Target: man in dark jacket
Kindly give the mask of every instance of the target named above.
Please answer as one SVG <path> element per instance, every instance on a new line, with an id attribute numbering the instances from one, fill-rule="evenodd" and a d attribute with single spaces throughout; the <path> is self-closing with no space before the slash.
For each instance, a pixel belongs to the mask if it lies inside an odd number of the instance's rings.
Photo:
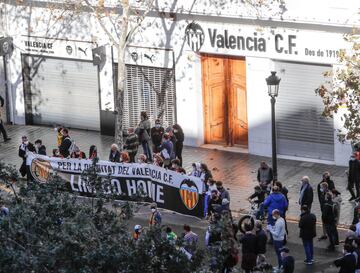
<path id="1" fill-rule="evenodd" d="M 242 260 L 241 267 L 246 273 L 250 273 L 256 265 L 257 254 L 257 250 L 256 248 L 257 246 L 256 241 L 257 243 L 257 238 L 252 232 L 252 228 L 250 224 L 245 224 L 244 228 L 246 232 L 244 236 L 240 239 L 240 243 L 242 244 Z"/>
<path id="2" fill-rule="evenodd" d="M 152 128 L 151 129 L 150 133 L 153 146 L 153 152 L 155 153 L 159 153 L 160 151 L 158 147 L 161 145 L 162 139 L 165 132 L 164 128 L 161 125 L 161 123 L 159 119 L 156 119 L 155 122 L 155 126 Z"/>
<path id="3" fill-rule="evenodd" d="M 29 162 L 27 162 L 28 152 L 35 152 L 35 148 L 33 144 L 29 142 L 27 136 L 23 136 L 21 146 L 20 144 L 18 154 L 22 159 L 23 161 L 19 171 L 21 173 L 22 177 L 27 176 L 27 181 L 31 181 L 32 179 Z"/>
<path id="4" fill-rule="evenodd" d="M 260 163 L 260 167 L 258 170 L 257 176 L 257 180 L 262 188 L 264 190 L 268 190 L 268 186 L 273 180 L 273 170 L 266 164 L 267 163 L 263 161 Z"/>
<path id="5" fill-rule="evenodd" d="M 185 138 L 184 133 L 180 125 L 178 124 L 174 124 L 173 127 L 173 132 L 176 138 L 176 142 L 174 147 L 176 159 L 177 157 L 180 161 L 180 166 L 182 166 L 182 154 L 184 138 Z"/>
<path id="6" fill-rule="evenodd" d="M 36 140 L 35 143 L 36 153 L 40 155 L 45 155 L 46 157 L 46 149 L 45 145 L 42 144 L 42 140 L 40 139 Z"/>
<path id="7" fill-rule="evenodd" d="M 263 255 L 266 253 L 267 237 L 266 232 L 263 230 L 261 221 L 257 220 L 255 223 L 256 237 L 256 251 L 257 255 Z"/>
<path id="8" fill-rule="evenodd" d="M 282 259 L 282 272 L 285 273 L 293 273 L 295 268 L 295 260 L 293 256 L 289 255 L 290 250 L 286 247 L 283 247 L 280 251 Z"/>
<path id="9" fill-rule="evenodd" d="M 344 247 L 344 256 L 334 261 L 334 263 L 336 267 L 340 267 L 339 273 L 355 273 L 356 267 L 356 258 L 353 254 L 354 249 L 351 245 L 347 244 L 345 244 Z"/>
<path id="10" fill-rule="evenodd" d="M 307 206 L 305 205 L 301 207 L 301 214 L 299 224 L 300 232 L 300 236 L 299 236 L 302 240 L 306 256 L 306 260 L 304 261 L 307 265 L 311 265 L 314 263 L 313 254 L 313 238 L 316 237 L 316 216 L 309 211 Z"/>
<path id="11" fill-rule="evenodd" d="M 348 200 L 351 201 L 360 196 L 360 163 L 356 156 L 355 152 L 351 157 L 349 161 L 348 180 L 348 184 L 347 188 L 351 195 L 351 198 Z M 354 192 L 354 187 L 355 185 L 356 194 L 356 196 Z"/>
<path id="12" fill-rule="evenodd" d="M 336 226 L 336 215 L 337 215 L 336 211 L 336 207 L 332 200 L 332 195 L 330 192 L 326 194 L 326 200 L 323 207 L 322 215 L 322 219 L 324 226 L 325 224 L 325 229 L 328 237 L 329 237 L 330 244 L 327 249 L 331 251 L 335 250 L 335 246 L 337 242 L 338 234 L 338 232 Z"/>
<path id="13" fill-rule="evenodd" d="M 66 158 L 70 156 L 70 152 L 69 150 L 72 144 L 72 141 L 69 135 L 68 129 L 64 128 L 62 130 L 63 138 L 60 146 L 59 147 L 59 151 L 62 156 L 62 157 Z"/>
<path id="14" fill-rule="evenodd" d="M 308 176 L 304 176 L 301 180 L 302 184 L 300 192 L 299 203 L 300 207 L 304 205 L 306 205 L 308 208 L 310 212 L 313 201 L 313 189 L 310 184 Z"/>
<path id="15" fill-rule="evenodd" d="M 323 208 L 326 200 L 326 195 L 329 191 L 328 187 L 328 183 L 326 182 L 320 182 L 320 183 L 317 188 L 318 197 L 319 201 L 320 207 L 321 212 L 323 212 Z M 322 236 L 318 239 L 319 241 L 324 240 L 328 239 L 327 238 L 325 227 L 324 223 L 322 224 L 323 232 Z"/>

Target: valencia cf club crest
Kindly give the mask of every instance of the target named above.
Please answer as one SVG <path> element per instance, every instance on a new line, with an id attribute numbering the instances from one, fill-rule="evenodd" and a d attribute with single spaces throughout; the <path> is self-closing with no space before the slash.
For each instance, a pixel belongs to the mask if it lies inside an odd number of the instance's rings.
<path id="1" fill-rule="evenodd" d="M 180 195 L 184 205 L 185 205 L 188 210 L 191 210 L 195 208 L 199 200 L 199 192 L 197 187 L 195 183 L 189 179 L 185 180 L 180 184 L 180 190 L 179 188 Z"/>
<path id="2" fill-rule="evenodd" d="M 200 51 L 201 48 L 204 43 L 205 39 L 205 35 L 203 30 L 201 26 L 198 24 L 194 22 L 192 22 L 186 27 L 185 31 L 187 43 L 192 50 L 196 52 Z"/>
<path id="3" fill-rule="evenodd" d="M 46 183 L 48 180 L 50 176 L 52 168 L 50 162 L 40 159 L 37 158 L 32 160 L 30 168 L 33 178 L 38 182 L 42 183 Z"/>

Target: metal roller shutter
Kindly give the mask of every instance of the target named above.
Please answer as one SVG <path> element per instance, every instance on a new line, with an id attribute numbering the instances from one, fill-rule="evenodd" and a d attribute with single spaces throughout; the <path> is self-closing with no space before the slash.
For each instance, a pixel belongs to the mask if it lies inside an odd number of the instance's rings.
<path id="1" fill-rule="evenodd" d="M 92 63 L 39 57 L 26 56 L 24 59 L 24 77 L 31 76 L 23 81 L 26 83 L 25 92 L 27 114 L 32 114 L 32 124 L 45 125 L 51 125 L 58 124 L 73 128 L 86 129 L 100 131 L 100 125 L 99 97 L 98 80 L 98 72 L 96 67 Z"/>
<path id="2" fill-rule="evenodd" d="M 334 161 L 334 137 L 333 120 L 322 117 L 323 104 L 320 98 L 313 91 L 325 81 L 323 74 L 326 71 L 331 70 L 331 66 L 326 66 L 305 64 L 282 62 L 276 62 L 276 70 L 281 78 L 279 93 L 276 106 L 276 122 L 278 145 L 278 154 L 287 155 Z"/>
<path id="3" fill-rule="evenodd" d="M 175 87 L 174 70 L 166 68 L 149 67 L 126 64 L 126 83 L 124 97 L 124 114 L 123 123 L 125 128 L 132 127 L 136 127 L 140 121 L 140 111 L 146 111 L 149 116 L 151 122 L 154 124 L 155 119 L 160 118 L 164 127 L 165 127 L 175 124 Z M 115 81 L 117 84 L 117 64 L 114 64 Z"/>

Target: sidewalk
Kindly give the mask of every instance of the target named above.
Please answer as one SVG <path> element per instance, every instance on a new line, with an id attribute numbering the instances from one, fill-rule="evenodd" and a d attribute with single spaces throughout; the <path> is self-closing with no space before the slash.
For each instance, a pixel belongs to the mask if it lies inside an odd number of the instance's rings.
<path id="1" fill-rule="evenodd" d="M 216 180 L 222 180 L 230 192 L 231 198 L 231 209 L 238 212 L 248 209 L 249 204 L 246 200 L 249 195 L 253 192 L 253 187 L 257 184 L 256 179 L 257 171 L 260 161 L 267 161 L 271 166 L 271 159 L 269 158 L 246 154 L 228 152 L 211 149 L 189 147 L 185 147 L 183 153 L 184 166 L 187 171 L 191 171 L 191 163 L 200 161 L 206 163 L 212 171 L 213 175 Z M 279 179 L 289 190 L 290 205 L 287 217 L 294 220 L 298 219 L 299 215 L 299 207 L 297 203 L 300 187 L 300 180 L 302 176 L 306 175 L 310 177 L 311 183 L 314 189 L 314 198 L 313 211 L 316 215 L 319 222 L 321 215 L 316 190 L 317 185 L 320 180 L 324 171 L 330 171 L 331 174 L 337 188 L 342 194 L 343 201 L 341 209 L 340 223 L 345 224 L 351 224 L 352 218 L 354 203 L 346 201 L 351 197 L 345 188 L 347 183 L 345 172 L 346 168 L 315 163 L 304 162 L 282 159 L 278 159 L 278 175 Z M 39 138 L 43 140 L 43 144 L 47 147 L 47 153 L 52 155 L 52 148 L 56 148 L 56 134 L 53 128 L 34 126 L 22 126 L 15 125 L 7 127 L 9 135 L 12 139 L 9 143 L 0 142 L 0 159 L 11 164 L 15 164 L 20 167 L 21 160 L 17 155 L 22 135 L 27 135 L 32 143 Z M 98 152 L 101 159 L 107 160 L 110 146 L 113 142 L 113 138 L 108 136 L 103 136 L 96 132 L 80 130 L 71 130 L 70 134 L 80 148 L 88 155 L 89 146 L 93 144 L 98 147 Z"/>

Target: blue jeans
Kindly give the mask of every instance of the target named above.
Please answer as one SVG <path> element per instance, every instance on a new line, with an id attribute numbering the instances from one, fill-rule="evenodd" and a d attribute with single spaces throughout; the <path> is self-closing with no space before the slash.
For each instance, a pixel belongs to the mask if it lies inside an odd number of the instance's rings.
<path id="1" fill-rule="evenodd" d="M 152 161 L 152 154 L 149 143 L 148 141 L 142 141 L 142 145 L 143 151 L 149 161 Z"/>
<path id="2" fill-rule="evenodd" d="M 303 244 L 306 256 L 306 261 L 310 262 L 311 261 L 313 260 L 313 239 L 305 240 L 303 238 Z"/>
<path id="3" fill-rule="evenodd" d="M 210 197 L 211 196 L 207 194 L 203 195 L 205 196 L 204 201 L 204 217 L 208 216 L 207 215 L 208 205 Z"/>
<path id="4" fill-rule="evenodd" d="M 281 241 L 273 240 L 273 243 L 276 254 L 277 255 L 279 268 L 280 268 L 282 264 L 282 260 L 280 250 L 283 246 L 283 240 Z"/>

